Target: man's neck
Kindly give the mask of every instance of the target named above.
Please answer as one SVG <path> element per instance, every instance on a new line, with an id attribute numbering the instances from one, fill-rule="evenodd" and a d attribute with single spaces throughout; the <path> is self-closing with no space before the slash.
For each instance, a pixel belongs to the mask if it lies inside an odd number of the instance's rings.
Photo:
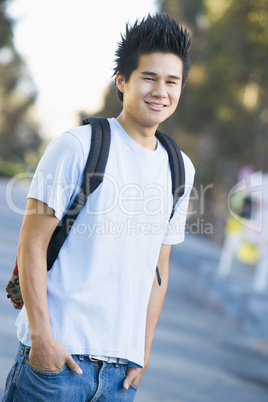
<path id="1" fill-rule="evenodd" d="M 137 144 L 146 149 L 150 151 L 155 151 L 155 150 L 157 146 L 157 140 L 155 136 L 155 134 L 157 127 L 138 127 L 134 125 L 130 122 L 124 119 L 121 112 L 121 114 L 116 119 L 125 131 Z"/>

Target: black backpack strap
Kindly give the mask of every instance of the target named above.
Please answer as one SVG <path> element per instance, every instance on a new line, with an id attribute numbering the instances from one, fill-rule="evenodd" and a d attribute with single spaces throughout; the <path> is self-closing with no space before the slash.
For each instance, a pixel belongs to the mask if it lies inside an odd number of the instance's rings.
<path id="1" fill-rule="evenodd" d="M 84 173 L 84 177 L 83 182 L 81 186 L 81 191 L 85 194 L 86 198 L 93 192 L 96 190 L 103 180 L 105 170 L 108 158 L 110 146 L 111 137 L 110 126 L 108 120 L 104 118 L 89 117 L 83 120 L 83 125 L 91 124 L 94 135 L 93 143 L 91 146 L 87 162 L 85 168 Z"/>
<path id="2" fill-rule="evenodd" d="M 83 120 L 83 125 L 87 124 L 91 124 L 92 128 L 92 134 L 90 150 L 83 174 L 83 181 L 79 192 L 75 198 L 72 204 L 58 224 L 52 236 L 48 247 L 47 258 L 47 270 L 50 270 L 54 263 L 65 240 L 79 213 L 86 203 L 89 195 L 96 190 L 103 180 L 105 170 L 109 153 L 111 136 L 109 123 L 107 119 L 103 118 L 90 117 Z"/>
<path id="3" fill-rule="evenodd" d="M 183 158 L 179 147 L 174 140 L 165 134 L 164 134 L 156 130 L 156 136 L 158 140 L 159 140 L 166 150 L 168 154 L 170 167 L 171 171 L 173 200 L 173 206 L 171 214 L 169 220 L 171 220 L 174 214 L 176 204 L 181 196 L 185 193 L 185 168 Z M 161 278 L 159 270 L 156 265 L 156 273 L 157 277 L 158 285 L 161 286 Z"/>
<path id="4" fill-rule="evenodd" d="M 164 134 L 156 130 L 156 136 L 158 140 L 159 140 L 166 150 L 168 154 L 170 167 L 171 171 L 173 200 L 173 206 L 171 214 L 170 219 L 171 220 L 174 214 L 175 209 L 175 205 L 176 205 L 180 197 L 184 194 L 185 190 L 185 170 L 184 163 L 181 151 L 179 147 L 173 139 L 165 134 Z"/>

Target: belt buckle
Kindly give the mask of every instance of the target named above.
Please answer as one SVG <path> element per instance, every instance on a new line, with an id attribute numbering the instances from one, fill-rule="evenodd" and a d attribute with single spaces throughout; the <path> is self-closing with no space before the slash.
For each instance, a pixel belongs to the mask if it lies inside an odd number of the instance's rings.
<path id="1" fill-rule="evenodd" d="M 100 360 L 95 358 L 91 355 L 88 355 L 88 358 L 91 359 L 89 360 L 93 362 L 97 362 Z"/>

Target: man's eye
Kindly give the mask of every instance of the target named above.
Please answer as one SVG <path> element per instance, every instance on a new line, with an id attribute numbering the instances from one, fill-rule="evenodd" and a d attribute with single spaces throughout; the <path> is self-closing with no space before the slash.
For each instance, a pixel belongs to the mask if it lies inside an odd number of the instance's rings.
<path id="1" fill-rule="evenodd" d="M 145 77 L 145 80 L 148 81 L 154 82 L 153 81 L 155 80 L 151 77 Z"/>

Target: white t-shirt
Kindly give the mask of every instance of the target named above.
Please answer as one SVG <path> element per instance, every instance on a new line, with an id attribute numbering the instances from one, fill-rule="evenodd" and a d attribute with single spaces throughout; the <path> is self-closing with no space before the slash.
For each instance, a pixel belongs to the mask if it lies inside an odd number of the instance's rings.
<path id="1" fill-rule="evenodd" d="M 194 176 L 194 168 L 189 158 L 183 153 L 186 176 L 186 192 L 177 204 L 174 216 L 169 223 L 169 219 L 172 208 L 171 176 L 167 153 L 159 141 L 155 151 L 149 151 L 138 145 L 124 130 L 116 119 L 109 119 L 111 130 L 111 146 L 103 183 L 89 197 L 87 203 L 80 213 L 63 246 L 56 261 L 47 276 L 48 304 L 51 325 L 54 338 L 65 346 L 71 354 L 89 354 L 124 358 L 140 366 L 144 365 L 144 353 L 146 313 L 161 244 L 175 244 L 184 241 L 184 228 L 189 198 Z M 66 132 L 50 143 L 36 170 L 29 192 L 28 197 L 37 199 L 47 204 L 55 210 L 56 217 L 60 220 L 78 192 L 90 147 L 91 133 L 91 126 L 81 126 Z M 30 346 L 29 325 L 25 308 L 23 308 L 16 321 L 18 338 L 23 343 Z"/>

